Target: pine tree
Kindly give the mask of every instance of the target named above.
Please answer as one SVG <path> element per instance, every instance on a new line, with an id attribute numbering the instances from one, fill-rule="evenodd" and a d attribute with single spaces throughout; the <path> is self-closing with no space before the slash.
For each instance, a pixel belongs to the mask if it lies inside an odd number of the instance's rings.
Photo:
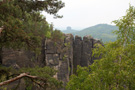
<path id="1" fill-rule="evenodd" d="M 21 48 L 23 47 L 28 48 L 34 51 L 36 47 L 39 47 L 39 45 L 41 42 L 41 38 L 49 36 L 50 31 L 49 24 L 46 22 L 45 17 L 43 17 L 40 13 L 41 11 L 45 11 L 50 14 L 54 14 L 55 17 L 60 17 L 57 13 L 60 9 L 64 7 L 64 3 L 61 1 L 57 0 L 53 1 L 55 0 L 4 0 L 0 2 L 0 25 L 1 29 L 0 38 L 0 64 L 2 64 L 2 48 L 11 48 L 16 49 Z"/>
<path id="2" fill-rule="evenodd" d="M 46 19 L 42 14 L 41 16 L 41 12 L 44 11 L 50 14 L 53 14 L 55 18 L 60 18 L 63 16 L 59 16 L 57 13 L 60 9 L 64 7 L 64 3 L 62 1 L 58 0 L 3 0 L 1 1 L 0 2 L 0 64 L 2 64 L 2 48 L 6 48 L 19 49 L 23 48 L 24 49 L 28 49 L 37 52 L 40 48 L 42 39 L 46 38 L 47 37 L 51 37 L 51 30 L 52 30 Z M 43 87 L 44 89 L 45 90 L 47 88 L 59 88 L 57 87 L 61 86 L 61 82 L 51 77 L 56 73 L 56 71 L 48 67 L 37 67 L 30 69 L 32 68 L 27 68 L 23 70 L 20 71 L 22 72 L 13 72 L 16 70 L 11 70 L 0 65 L 0 78 L 1 84 L 0 82 L 0 87 L 5 84 L 10 83 L 10 81 L 13 81 L 21 78 L 25 78 L 26 82 L 27 85 L 28 83 L 28 88 L 30 84 L 35 85 L 35 84 L 39 87 Z M 4 81 L 8 79 L 11 79 L 8 81 Z M 13 76 L 17 74 L 18 76 Z M 24 73 L 24 72 L 28 72 L 29 73 Z"/>

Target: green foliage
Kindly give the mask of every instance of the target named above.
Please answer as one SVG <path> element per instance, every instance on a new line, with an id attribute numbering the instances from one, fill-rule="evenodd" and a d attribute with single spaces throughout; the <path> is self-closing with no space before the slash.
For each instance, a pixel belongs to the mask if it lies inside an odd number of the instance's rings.
<path id="1" fill-rule="evenodd" d="M 64 55 L 62 59 L 65 60 L 66 60 L 67 56 L 68 55 Z"/>
<path id="2" fill-rule="evenodd" d="M 7 68 L 7 67 L 0 66 L 0 82 L 1 82 L 9 77 L 7 76 L 10 75 L 11 68 Z"/>
<path id="3" fill-rule="evenodd" d="M 103 46 L 99 45 L 96 46 L 99 48 L 95 48 L 93 52 L 93 55 L 97 56 L 102 55 L 102 58 L 99 60 L 95 60 L 94 62 L 91 66 L 87 67 L 78 67 L 77 74 L 78 75 L 72 75 L 68 84 L 67 85 L 67 90 L 135 90 L 135 67 L 135 45 L 134 41 L 135 39 L 133 35 L 134 35 L 134 25 L 135 23 L 133 17 L 134 19 L 135 11 L 135 7 L 132 6 L 131 5 L 127 11 L 127 15 L 122 18 L 119 20 L 114 21 L 119 28 L 119 30 L 115 32 L 118 34 L 118 39 L 117 41 L 108 43 Z"/>
<path id="4" fill-rule="evenodd" d="M 2 48 L 6 48 L 19 49 L 23 48 L 24 49 L 34 51 L 39 54 L 40 52 L 41 46 L 41 42 L 43 38 L 50 38 L 51 36 L 51 32 L 54 32 L 53 29 L 47 22 L 45 17 L 42 16 L 40 12 L 42 11 L 46 11 L 47 13 L 52 14 L 56 17 L 61 17 L 57 15 L 57 13 L 60 9 L 64 7 L 64 3 L 62 1 L 56 0 L 44 0 L 40 1 L 34 0 L 4 0 L 0 2 L 0 28 L 3 28 L 1 29 L 0 30 L 0 53 L 1 53 Z M 2 54 L 0 54 L 0 58 L 0 63 L 2 63 Z"/>
<path id="5" fill-rule="evenodd" d="M 93 38 L 102 39 L 103 41 L 104 42 L 115 41 L 117 37 L 118 36 L 112 33 L 114 29 L 115 30 L 118 30 L 118 27 L 110 25 L 104 24 L 100 24 L 90 27 L 87 28 L 80 31 L 78 31 L 70 32 L 70 30 L 64 31 L 62 32 L 67 33 L 72 33 L 73 35 L 77 35 L 83 37 L 87 35 L 91 35 Z"/>
<path id="6" fill-rule="evenodd" d="M 11 68 L 3 67 L 1 65 L 0 70 L 0 82 L 7 80 L 11 78 L 13 78 L 17 76 L 21 73 L 28 73 L 29 75 L 36 76 L 41 79 L 31 79 L 27 77 L 23 78 L 25 81 L 26 90 L 32 90 L 32 87 L 35 86 L 40 87 L 44 89 L 52 89 L 54 90 L 62 87 L 62 82 L 59 81 L 52 77 L 56 74 L 57 71 L 52 68 L 45 66 L 47 67 L 39 67 L 37 66 L 33 68 L 23 68 L 19 70 L 15 70 Z M 17 90 L 17 88 L 20 84 L 20 83 L 19 81 L 15 89 L 16 90 Z M 4 86 L 0 88 L 1 89 L 5 88 Z M 39 85 L 41 82 L 42 87 Z"/>
<path id="7" fill-rule="evenodd" d="M 124 49 L 123 46 L 119 45 L 118 42 L 113 42 L 106 45 L 104 46 L 106 47 L 101 46 L 97 46 L 100 48 L 96 48 L 94 51 L 96 52 L 93 54 L 99 56 L 101 53 L 102 57 L 100 60 L 95 60 L 93 64 L 90 66 L 86 68 L 87 67 L 79 67 L 77 71 L 77 75 L 75 75 L 71 76 L 70 80 L 67 86 L 67 89 L 70 90 L 134 90 L 135 88 L 134 86 L 135 82 L 134 83 L 135 79 L 135 45 L 133 44 L 127 45 Z"/>
<path id="8" fill-rule="evenodd" d="M 40 1 L 34 0 L 28 1 L 30 0 L 5 0 L 0 2 L 0 28 L 3 28 L 2 32 L 0 34 L 0 48 L 4 48 L 3 47 L 16 49 L 21 48 L 29 49 L 34 51 L 38 50 L 36 49 L 41 46 L 41 39 L 45 37 L 49 37 L 51 36 L 50 31 L 51 33 L 51 29 L 49 25 L 46 21 L 45 17 L 42 17 L 44 16 L 40 14 L 41 11 L 45 11 L 50 14 L 52 14 L 56 17 L 60 17 L 57 13 L 60 9 L 64 7 L 64 3 L 61 1 L 55 0 L 44 0 Z"/>
<path id="9" fill-rule="evenodd" d="M 69 48 L 71 47 L 70 42 L 66 43 L 64 43 L 65 46 Z"/>
<path id="10" fill-rule="evenodd" d="M 51 33 L 50 33 L 51 35 L 50 39 L 54 42 L 54 46 L 60 49 L 59 47 L 63 45 L 62 42 L 63 42 L 65 37 L 63 33 L 59 30 L 55 30 L 57 29 L 53 30 L 53 24 L 50 25 Z"/>
<path id="11" fill-rule="evenodd" d="M 131 6 L 131 4 L 128 10 L 127 9 L 127 14 L 120 19 L 118 20 L 113 21 L 116 25 L 117 26 L 119 27 L 119 30 L 114 32 L 117 34 L 118 34 L 118 39 L 120 42 L 122 44 L 127 45 L 125 44 L 130 44 L 135 42 L 135 30 L 134 32 L 135 26 L 135 19 L 134 21 L 135 15 L 135 10 L 134 6 Z"/>
<path id="12" fill-rule="evenodd" d="M 50 14 L 53 14 L 55 18 L 59 18 L 62 17 L 57 14 L 57 13 L 60 9 L 64 7 L 64 3 L 60 0 L 3 0 L 1 1 L 0 2 L 0 64 L 2 64 L 2 48 L 6 48 L 19 49 L 23 48 L 23 49 L 35 51 L 37 53 L 41 52 L 40 51 L 41 46 L 41 42 L 43 38 L 50 38 L 52 32 L 57 32 L 53 30 L 49 24 L 47 23 L 46 18 L 41 15 L 41 11 L 44 11 Z M 52 78 L 53 76 L 56 72 L 48 67 L 40 68 L 41 67 L 37 67 L 30 69 L 32 68 L 23 69 L 20 71 L 24 72 L 28 71 L 31 75 L 36 75 L 40 77 L 44 78 L 47 80 L 46 82 L 48 86 L 44 86 L 47 88 L 57 88 L 61 86 L 61 82 L 58 82 L 56 79 Z M 16 76 L 16 74 L 20 74 L 19 72 L 15 70 L 11 70 L 4 67 L 0 67 L 0 80 L 2 81 L 7 80 L 11 78 Z M 26 86 L 31 84 L 30 80 L 26 79 L 28 81 Z M 30 90 L 30 87 L 26 88 L 28 89 L 29 88 Z M 58 35 L 54 35 L 54 37 Z M 33 82 L 32 85 L 34 85 Z M 41 81 L 36 81 L 39 82 Z"/>
<path id="13" fill-rule="evenodd" d="M 0 89 L 4 90 L 8 90 L 7 89 L 6 87 L 1 87 Z"/>
<path id="14" fill-rule="evenodd" d="M 85 84 L 83 82 L 86 80 L 88 75 L 89 75 L 89 69 L 87 67 L 80 67 L 79 65 L 77 70 L 77 75 L 73 75 L 70 77 L 70 81 L 68 82 L 66 87 L 67 90 L 86 90 L 84 86 L 85 86 Z M 88 90 L 90 90 L 89 88 Z M 86 84 L 86 85 L 88 85 Z"/>
<path id="15" fill-rule="evenodd" d="M 46 83 L 44 87 L 47 88 L 55 89 L 58 88 L 62 87 L 62 82 L 59 81 L 52 77 L 56 74 L 57 71 L 49 67 L 41 67 L 43 68 L 36 66 L 38 67 L 32 68 L 23 68 L 19 71 L 21 72 L 25 72 L 31 74 L 29 75 L 37 76 L 41 78 L 46 79 L 45 83 Z M 26 80 L 26 84 L 29 80 L 30 83 L 31 80 L 27 78 Z M 43 82 L 41 81 L 35 81 L 38 82 Z M 29 82 L 28 84 L 30 84 Z"/>
<path id="16" fill-rule="evenodd" d="M 63 33 L 59 30 L 54 30 L 51 34 L 51 38 L 54 42 L 59 41 L 63 41 L 64 39 L 65 38 Z"/>

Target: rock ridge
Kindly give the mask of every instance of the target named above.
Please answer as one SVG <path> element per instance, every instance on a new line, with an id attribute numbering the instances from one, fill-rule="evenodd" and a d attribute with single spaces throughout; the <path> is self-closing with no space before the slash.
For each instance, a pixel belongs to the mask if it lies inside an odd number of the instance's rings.
<path id="1" fill-rule="evenodd" d="M 54 77 L 58 79 L 59 80 L 63 81 L 63 82 L 65 86 L 67 81 L 68 83 L 70 75 L 75 74 L 77 69 L 77 65 L 84 66 L 82 67 L 86 66 L 91 65 L 96 58 L 94 57 L 92 57 L 92 49 L 96 47 L 93 46 L 98 43 L 101 44 L 102 44 L 100 41 L 93 38 L 89 36 L 85 36 L 82 38 L 79 36 L 75 36 L 74 38 L 72 34 L 64 34 L 65 37 L 64 40 L 62 40 L 55 42 L 53 40 L 49 39 L 45 39 L 42 41 L 42 45 L 41 56 L 40 54 L 37 58 L 36 56 L 33 52 L 29 51 L 19 50 L 3 49 L 3 64 L 7 66 L 11 66 L 18 69 L 22 67 L 33 67 L 37 65 L 42 66 L 49 66 L 58 70 L 57 74 Z M 21 90 L 23 89 L 18 89 Z"/>

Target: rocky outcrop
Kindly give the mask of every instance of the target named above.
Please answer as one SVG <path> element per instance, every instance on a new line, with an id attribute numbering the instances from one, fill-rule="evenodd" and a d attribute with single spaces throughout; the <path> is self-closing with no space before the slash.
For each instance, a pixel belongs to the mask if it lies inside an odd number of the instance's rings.
<path id="1" fill-rule="evenodd" d="M 21 50 L 16 50 L 16 51 L 9 49 L 3 49 L 3 64 L 6 66 L 11 66 L 17 69 L 21 68 L 22 67 L 33 67 L 38 65 L 39 66 L 49 66 L 58 70 L 57 74 L 54 77 L 64 82 L 64 86 L 69 80 L 69 76 L 76 72 L 77 66 L 78 65 L 83 66 L 87 66 L 92 64 L 95 59 L 98 59 L 94 57 L 92 57 L 92 50 L 94 47 L 95 49 L 94 44 L 99 43 L 101 44 L 102 43 L 98 40 L 91 38 L 93 37 L 87 36 L 83 37 L 83 40 L 81 37 L 77 36 L 74 38 L 73 35 L 69 34 L 66 34 L 64 40 L 54 41 L 50 39 L 44 39 L 42 43 L 42 46 L 41 55 L 40 55 L 37 57 L 33 52 Z"/>
<path id="2" fill-rule="evenodd" d="M 77 69 L 77 65 L 79 65 L 83 67 L 86 66 L 91 65 L 95 59 L 99 59 L 101 57 L 96 57 L 92 56 L 92 49 L 96 47 L 93 46 L 96 44 L 103 44 L 98 40 L 91 38 L 93 37 L 88 36 L 84 36 L 83 39 L 81 37 L 77 36 L 75 36 L 75 38 L 73 46 L 73 60 L 74 72 L 74 74 Z"/>
<path id="3" fill-rule="evenodd" d="M 73 47 L 73 63 L 74 69 L 73 69 L 75 74 L 77 67 L 77 65 L 82 65 L 80 63 L 82 59 L 82 42 L 83 42 L 81 37 L 77 36 L 75 36 Z"/>
<path id="4" fill-rule="evenodd" d="M 85 36 L 84 38 L 83 36 L 82 48 L 82 52 L 81 57 L 82 57 L 80 62 L 81 64 L 79 65 L 83 66 L 87 66 L 91 64 L 90 63 L 92 58 L 92 50 L 93 46 L 92 48 L 93 44 L 93 38 L 92 38 L 89 36 Z"/>
<path id="5" fill-rule="evenodd" d="M 41 63 L 39 62 L 38 61 L 35 53 L 30 51 L 19 50 L 5 49 L 4 47 L 3 52 L 3 65 L 7 66 L 8 68 L 10 66 L 16 69 L 18 69 L 22 67 L 32 67 L 37 66 Z"/>
<path id="6" fill-rule="evenodd" d="M 55 42 L 51 40 L 50 39 L 46 40 L 46 50 L 45 48 L 46 56 L 46 65 L 52 67 L 53 67 L 57 70 L 58 70 L 57 76 L 56 74 L 55 77 L 59 80 L 64 81 L 62 82 L 67 82 L 69 80 L 69 76 L 73 73 L 73 36 L 71 34 L 67 34 L 66 36 L 65 34 L 65 37 L 63 41 L 59 41 Z"/>

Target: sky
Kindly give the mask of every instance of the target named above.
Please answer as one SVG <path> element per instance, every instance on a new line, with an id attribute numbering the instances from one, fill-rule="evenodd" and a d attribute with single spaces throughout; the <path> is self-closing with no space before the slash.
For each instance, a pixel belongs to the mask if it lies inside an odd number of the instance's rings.
<path id="1" fill-rule="evenodd" d="M 99 24 L 110 24 L 115 25 L 111 22 L 118 19 L 126 14 L 126 11 L 129 7 L 129 3 L 134 6 L 135 6 L 135 0 L 61 0 L 65 3 L 65 7 L 61 9 L 58 13 L 59 15 L 63 15 L 63 18 L 59 19 L 54 19 L 53 16 L 46 13 L 43 13 L 43 14 L 46 18 L 46 19 L 49 23 L 53 23 L 54 27 L 61 30 L 66 30 L 67 25 L 68 26 L 70 26 L 75 30 L 79 30 L 92 26 Z"/>

